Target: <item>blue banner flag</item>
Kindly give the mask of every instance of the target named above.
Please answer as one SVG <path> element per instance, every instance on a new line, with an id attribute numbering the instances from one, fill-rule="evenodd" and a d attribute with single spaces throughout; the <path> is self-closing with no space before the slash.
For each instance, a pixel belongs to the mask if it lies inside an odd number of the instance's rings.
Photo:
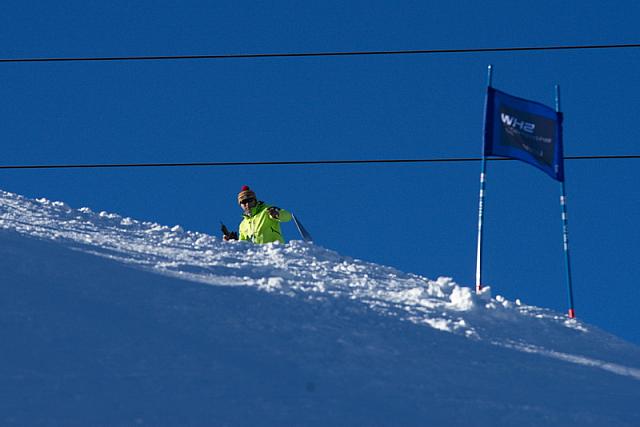
<path id="1" fill-rule="evenodd" d="M 486 111 L 484 135 L 484 156 L 500 156 L 518 159 L 537 167 L 558 181 L 564 181 L 563 149 L 562 140 L 562 114 L 543 104 L 512 96 L 489 86 L 487 94 L 485 111 Z"/>

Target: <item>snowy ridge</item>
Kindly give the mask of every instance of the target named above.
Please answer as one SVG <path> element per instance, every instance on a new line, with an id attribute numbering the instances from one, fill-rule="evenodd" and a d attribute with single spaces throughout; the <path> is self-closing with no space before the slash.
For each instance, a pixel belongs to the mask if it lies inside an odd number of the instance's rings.
<path id="1" fill-rule="evenodd" d="M 34 200 L 0 190 L 0 228 L 37 238 L 59 242 L 76 250 L 104 257 L 157 273 L 212 285 L 251 286 L 267 292 L 308 299 L 344 298 L 360 302 L 382 314 L 498 346 L 601 369 L 640 380 L 640 369 L 623 365 L 616 360 L 601 361 L 592 344 L 594 339 L 614 349 L 620 344 L 616 338 L 576 320 L 569 320 L 564 315 L 545 309 L 507 300 L 499 295 L 492 299 L 488 288 L 480 295 L 446 277 L 431 280 L 414 274 L 404 273 L 392 268 L 345 257 L 333 251 L 299 241 L 292 241 L 287 244 L 254 245 L 246 242 L 225 242 L 214 236 L 185 230 L 179 226 L 170 227 L 150 222 L 140 221 L 105 212 L 94 212 L 89 208 L 74 209 L 61 202 L 54 202 L 44 199 Z"/>

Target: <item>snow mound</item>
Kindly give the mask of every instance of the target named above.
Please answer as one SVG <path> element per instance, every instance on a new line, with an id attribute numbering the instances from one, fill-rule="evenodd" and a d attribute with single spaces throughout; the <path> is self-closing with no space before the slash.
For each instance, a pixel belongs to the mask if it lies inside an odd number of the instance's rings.
<path id="1" fill-rule="evenodd" d="M 287 244 L 256 245 L 246 242 L 225 242 L 220 238 L 202 233 L 185 230 L 179 224 L 171 227 L 104 212 L 97 213 L 88 208 L 74 209 L 63 203 L 41 198 L 34 200 L 0 190 L 0 228 L 40 239 L 59 242 L 72 249 L 117 261 L 134 267 L 164 275 L 216 286 L 249 286 L 269 293 L 310 300 L 346 299 L 359 302 L 377 313 L 494 345 L 583 365 L 601 368 L 611 372 L 640 380 L 640 370 L 617 363 L 599 361 L 597 350 L 588 343 L 594 338 L 615 347 L 616 339 L 578 320 L 569 320 L 564 315 L 545 309 L 507 300 L 500 296 L 492 297 L 489 287 L 479 294 L 447 277 L 440 277 L 435 280 L 341 255 L 333 251 L 303 241 L 292 241 Z"/>

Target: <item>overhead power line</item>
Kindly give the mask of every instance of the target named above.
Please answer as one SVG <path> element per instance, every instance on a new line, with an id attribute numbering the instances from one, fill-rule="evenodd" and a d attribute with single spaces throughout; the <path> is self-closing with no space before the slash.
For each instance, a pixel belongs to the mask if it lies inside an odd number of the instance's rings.
<path id="1" fill-rule="evenodd" d="M 291 166 L 332 165 L 377 164 L 441 163 L 477 162 L 482 159 L 478 157 L 462 157 L 458 158 L 439 158 L 417 159 L 383 159 L 321 160 L 299 161 L 260 161 L 238 162 L 200 162 L 178 163 L 126 163 L 104 164 L 72 164 L 32 165 L 0 165 L 0 169 L 6 170 L 11 169 L 23 170 L 28 169 L 85 169 L 118 168 L 165 167 L 217 167 L 250 166 Z M 625 159 L 640 159 L 640 155 L 594 155 L 592 156 L 565 156 L 564 160 L 602 160 Z M 505 158 L 488 158 L 487 161 L 513 161 L 517 159 Z"/>
<path id="2" fill-rule="evenodd" d="M 547 51 L 575 50 L 612 49 L 623 49 L 640 48 L 640 44 L 600 44 L 596 45 L 567 45 L 545 46 L 501 47 L 477 48 L 441 49 L 409 50 L 356 51 L 313 52 L 265 53 L 194 55 L 164 55 L 142 56 L 115 56 L 93 57 L 57 57 L 23 58 L 0 58 L 0 63 L 62 62 L 90 62 L 113 61 L 137 61 L 190 60 L 252 59 L 280 58 L 329 57 L 352 56 L 412 55 L 437 54 L 487 53 L 494 52 L 524 52 Z"/>

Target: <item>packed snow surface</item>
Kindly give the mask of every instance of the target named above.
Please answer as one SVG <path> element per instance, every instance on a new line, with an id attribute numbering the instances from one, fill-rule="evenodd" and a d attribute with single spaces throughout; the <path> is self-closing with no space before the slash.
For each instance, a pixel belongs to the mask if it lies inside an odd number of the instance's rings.
<path id="1" fill-rule="evenodd" d="M 447 334 L 461 346 L 479 347 L 493 355 L 518 354 L 545 362 L 540 366 L 563 370 L 573 366 L 624 382 L 622 396 L 634 393 L 640 398 L 640 352 L 638 348 L 587 324 L 546 309 L 492 295 L 489 287 L 479 294 L 447 277 L 432 280 L 388 267 L 350 258 L 310 243 L 292 241 L 286 244 L 253 245 L 247 242 L 225 242 L 215 236 L 185 230 L 179 225 L 169 226 L 146 222 L 106 212 L 96 212 L 88 208 L 74 209 L 64 203 L 40 199 L 34 200 L 0 190 L 0 236 L 6 236 L 6 246 L 16 245 L 20 238 L 48 245 L 36 250 L 50 258 L 56 247 L 78 254 L 80 265 L 87 259 L 104 259 L 116 273 L 117 266 L 147 274 L 143 277 L 163 277 L 176 283 L 208 285 L 221 290 L 252 289 L 259 294 L 271 295 L 269 301 L 300 301 L 306 307 L 353 307 L 358 327 L 368 323 L 368 316 L 412 328 L 448 342 Z M 608 414 L 586 412 L 573 418 L 587 424 L 613 420 L 626 426 L 640 420 L 637 409 L 628 407 Z M 520 419 L 518 424 L 560 425 L 561 407 L 548 410 L 544 418 L 536 418 L 547 409 L 540 407 L 530 411 L 537 417 Z M 281 408 L 280 417 L 264 424 L 316 425 L 293 415 L 288 419 Z M 37 272 L 20 271 L 10 278 L 36 282 Z M 460 365 L 477 363 L 472 352 L 461 356 Z M 25 256 L 5 246 L 4 253 L 22 260 Z M 460 374 L 450 372 L 450 377 L 432 372 L 432 378 L 461 378 Z M 494 420 L 497 424 L 508 425 L 513 418 L 503 416 Z M 443 385 L 441 393 L 456 393 L 456 387 Z M 409 416 L 403 422 L 419 425 L 419 419 Z M 278 312 L 278 322 L 287 322 L 287 313 Z M 362 414 L 352 422 L 371 421 Z M 2 287 L 18 286 L 3 280 Z M 444 349 L 453 350 L 453 344 L 440 345 Z M 337 415 L 348 425 L 348 415 Z M 76 272 L 81 281 L 92 280 Z M 14 265 L 5 265 L 4 269 L 9 273 Z M 239 423 L 226 420 L 227 425 L 243 425 Z M 524 378 L 535 378 L 537 374 L 528 373 Z M 390 425 L 381 417 L 379 425 Z M 514 414 L 523 409 L 515 404 Z M 344 342 L 337 338 L 337 346 L 344 346 Z M 390 394 L 399 390 L 387 386 Z M 433 364 L 423 369 L 433 370 Z M 403 398 L 395 394 L 390 399 Z M 194 424 L 208 425 L 198 420 Z M 335 338 L 322 337 L 330 342 Z M 309 327 L 317 332 L 318 326 Z"/>

